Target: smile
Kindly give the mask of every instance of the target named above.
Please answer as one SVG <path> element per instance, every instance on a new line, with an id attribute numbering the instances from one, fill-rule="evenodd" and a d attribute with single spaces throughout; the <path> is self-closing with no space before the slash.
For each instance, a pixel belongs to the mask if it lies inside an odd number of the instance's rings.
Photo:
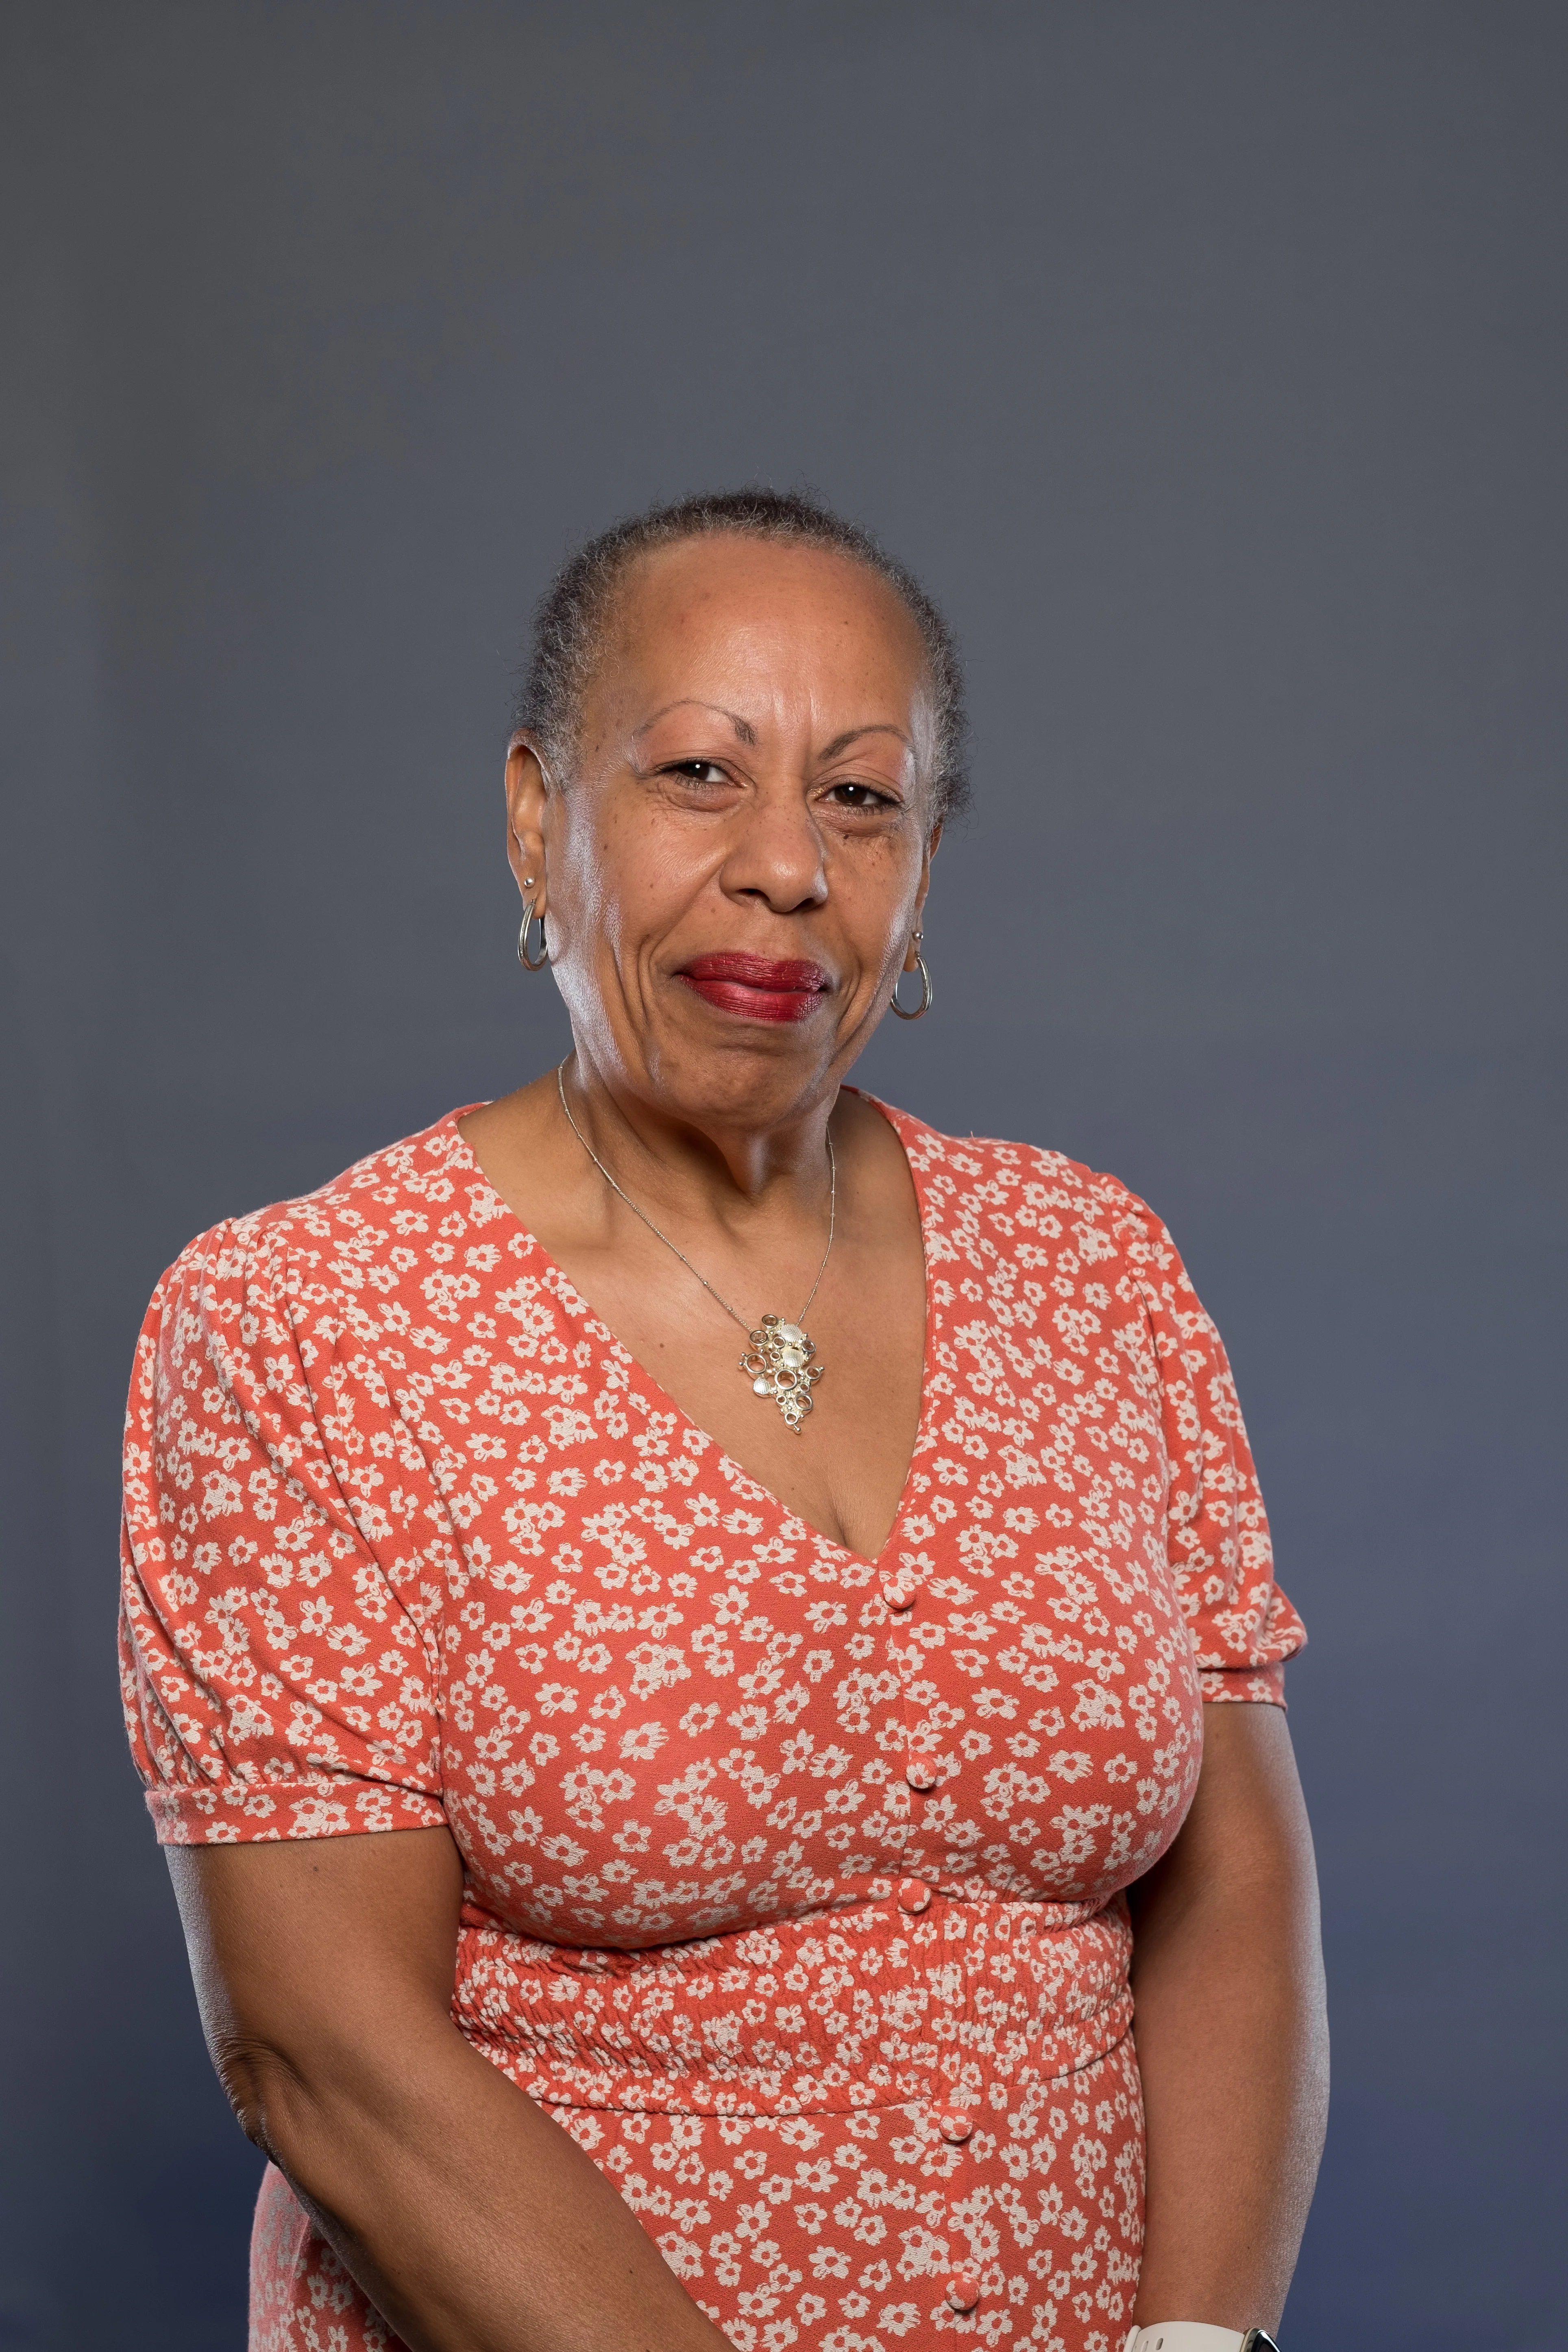
<path id="1" fill-rule="evenodd" d="M 779 1023 L 798 1022 L 809 1016 L 832 985 L 827 974 L 813 962 L 799 961 L 773 961 L 742 953 L 721 953 L 692 958 L 677 976 L 713 1008 L 740 1018 Z"/>

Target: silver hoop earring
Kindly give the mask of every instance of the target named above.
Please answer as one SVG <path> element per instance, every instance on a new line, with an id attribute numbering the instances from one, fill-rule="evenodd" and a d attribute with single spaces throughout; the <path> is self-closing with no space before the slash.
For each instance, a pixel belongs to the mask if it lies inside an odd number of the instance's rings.
<path id="1" fill-rule="evenodd" d="M 548 952 L 543 915 L 538 917 L 541 952 L 536 961 L 528 953 L 530 935 L 535 918 L 535 900 L 530 899 L 526 904 L 518 939 L 518 960 L 524 969 L 530 971 L 536 971 L 546 967 L 550 961 Z"/>
<path id="2" fill-rule="evenodd" d="M 917 1007 L 908 1011 L 900 1005 L 898 996 L 898 981 L 889 1001 L 890 1007 L 898 1017 L 910 1022 L 921 1020 L 930 1010 L 933 1001 L 933 992 L 930 973 L 923 958 L 917 950 L 917 967 L 922 982 L 922 997 Z"/>

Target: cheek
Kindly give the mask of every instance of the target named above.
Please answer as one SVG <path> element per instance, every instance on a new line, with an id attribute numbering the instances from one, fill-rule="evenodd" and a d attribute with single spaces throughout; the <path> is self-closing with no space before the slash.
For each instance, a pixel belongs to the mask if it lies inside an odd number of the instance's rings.
<path id="1" fill-rule="evenodd" d="M 562 918 L 586 929 L 624 955 L 641 940 L 659 938 L 674 928 L 709 883 L 708 870 L 692 859 L 690 844 L 656 811 L 626 813 L 585 808 L 574 820 L 564 845 Z"/>
<path id="2" fill-rule="evenodd" d="M 915 920 L 914 908 L 923 866 L 923 844 L 911 848 L 907 841 L 891 838 L 864 845 L 860 857 L 844 861 L 835 879 L 837 896 L 846 930 L 853 936 L 865 964 L 877 969 L 891 956 L 901 954 Z"/>

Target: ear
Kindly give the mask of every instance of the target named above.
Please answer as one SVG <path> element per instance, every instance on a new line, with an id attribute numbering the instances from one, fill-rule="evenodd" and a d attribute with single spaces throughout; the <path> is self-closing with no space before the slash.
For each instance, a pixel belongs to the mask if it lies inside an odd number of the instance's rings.
<path id="1" fill-rule="evenodd" d="M 505 771 L 505 791 L 508 818 L 508 858 L 523 898 L 532 900 L 541 918 L 545 910 L 547 879 L 543 828 L 546 808 L 554 788 L 532 740 L 521 731 L 510 740 Z"/>
<path id="2" fill-rule="evenodd" d="M 942 833 L 942 824 L 940 819 L 933 828 L 926 845 L 914 904 L 914 931 L 920 929 L 930 886 L 931 861 L 939 847 Z M 919 949 L 916 940 L 911 936 L 902 968 L 904 971 L 910 972 L 917 969 Z"/>

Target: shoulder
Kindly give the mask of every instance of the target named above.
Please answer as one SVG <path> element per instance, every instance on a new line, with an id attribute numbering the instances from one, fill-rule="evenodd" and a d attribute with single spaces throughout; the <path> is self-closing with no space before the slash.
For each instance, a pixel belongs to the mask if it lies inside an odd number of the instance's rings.
<path id="1" fill-rule="evenodd" d="M 142 1337 L 174 1338 L 180 1325 L 212 1337 L 228 1327 L 246 1340 L 267 1336 L 253 1321 L 258 1316 L 292 1325 L 302 1310 L 348 1304 L 383 1267 L 426 1255 L 429 1240 L 456 1206 L 466 1226 L 503 1213 L 463 1142 L 457 1125 L 466 1112 L 458 1108 L 427 1129 L 371 1153 L 312 1192 L 218 1222 L 194 1238 L 165 1272 L 154 1294 Z"/>
<path id="2" fill-rule="evenodd" d="M 1167 1231 L 1153 1211 L 1119 1178 L 1078 1161 L 1058 1150 L 995 1138 L 948 1136 L 905 1111 L 876 1100 L 902 1141 L 930 1224 L 960 1240 L 972 1237 L 1005 1242 L 1016 1237 L 1069 1247 L 1088 1263 L 1116 1255 L 1148 1274 L 1180 1278 L 1180 1262 Z"/>

